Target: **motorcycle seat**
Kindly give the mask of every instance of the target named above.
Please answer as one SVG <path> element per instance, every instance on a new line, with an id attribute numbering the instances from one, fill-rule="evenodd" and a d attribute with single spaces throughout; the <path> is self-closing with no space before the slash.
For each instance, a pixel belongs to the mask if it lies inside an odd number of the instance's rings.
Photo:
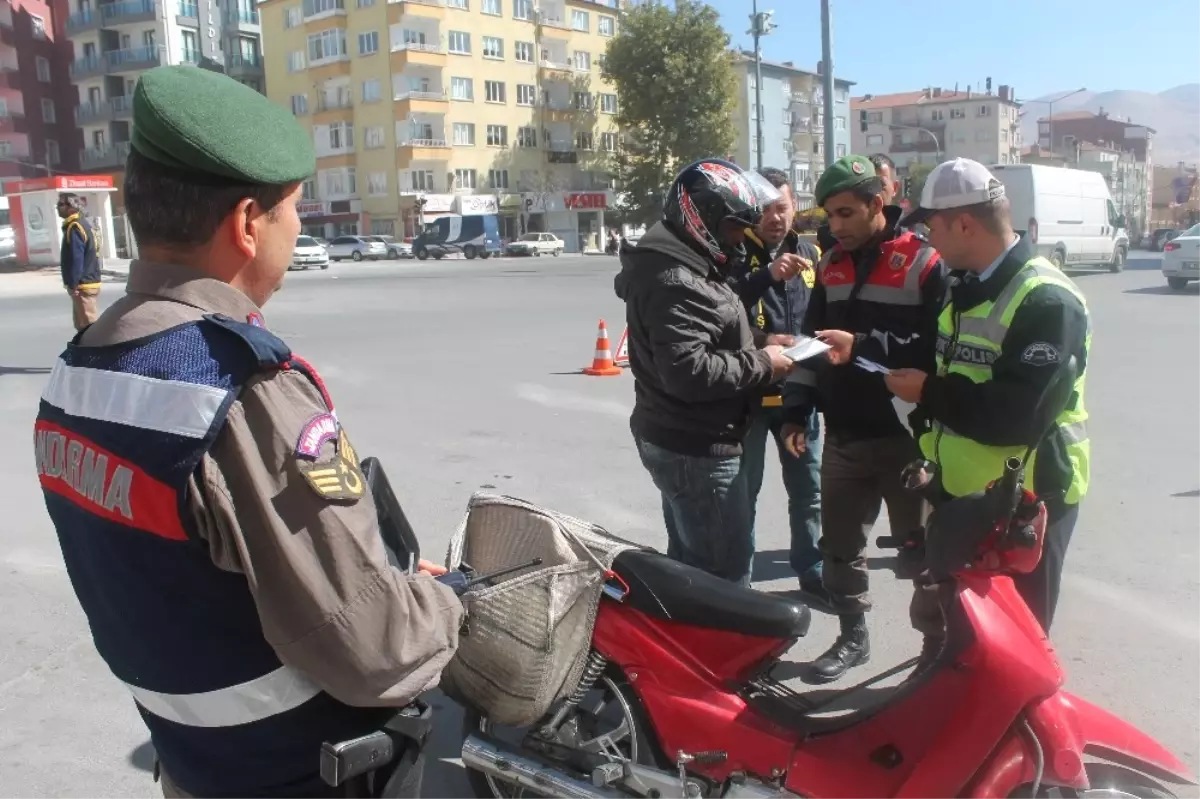
<path id="1" fill-rule="evenodd" d="M 811 611 L 807 606 L 735 584 L 652 551 L 644 550 L 627 550 L 618 555 L 612 568 L 629 586 L 626 604 L 653 617 L 696 627 L 736 632 L 748 635 L 785 639 L 806 636 L 811 620 Z"/>

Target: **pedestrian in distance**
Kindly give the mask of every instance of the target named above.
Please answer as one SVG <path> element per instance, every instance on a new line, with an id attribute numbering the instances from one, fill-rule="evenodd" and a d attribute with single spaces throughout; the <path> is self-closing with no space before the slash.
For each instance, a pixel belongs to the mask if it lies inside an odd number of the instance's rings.
<path id="1" fill-rule="evenodd" d="M 300 228 L 297 205 L 316 162 L 311 137 L 289 112 L 223 74 L 187 66 L 162 66 L 143 73 L 133 94 L 131 151 L 124 172 L 125 208 L 142 257 L 131 264 L 126 293 L 71 342 L 53 367 L 35 422 L 36 468 L 71 583 L 88 620 L 96 648 L 135 701 L 156 753 L 164 796 L 293 796 L 362 795 L 357 781 L 333 790 L 319 775 L 322 745 L 370 735 L 436 683 L 456 649 L 464 612 L 453 590 L 430 576 L 445 570 L 427 563 L 413 576 L 388 564 L 376 509 L 353 447 L 318 373 L 266 327 L 261 309 L 283 282 Z"/>
<path id="2" fill-rule="evenodd" d="M 746 257 L 745 230 L 759 223 L 764 208 L 779 200 L 782 194 L 761 177 L 720 159 L 705 159 L 684 168 L 667 192 L 662 220 L 649 229 L 636 245 L 621 248 L 622 269 L 613 282 L 616 293 L 626 304 L 630 365 L 635 381 L 635 403 L 629 424 L 641 460 L 662 496 L 668 556 L 734 582 L 749 586 L 753 553 L 753 516 L 742 468 L 743 439 L 750 422 L 750 411 L 772 384 L 783 378 L 794 363 L 782 352 L 793 337 L 754 333 L 740 299 L 727 281 L 736 263 Z"/>
<path id="3" fill-rule="evenodd" d="M 881 194 L 887 207 L 893 205 L 899 193 L 900 185 L 896 177 L 896 167 L 894 162 L 887 154 L 872 154 L 869 158 L 874 167 L 883 187 Z"/>
<path id="4" fill-rule="evenodd" d="M 98 318 L 98 298 L 101 287 L 101 267 L 96 239 L 91 222 L 85 217 L 80 196 L 73 193 L 61 193 L 57 199 L 56 211 L 62 222 L 62 237 L 60 255 L 60 266 L 64 287 L 71 298 L 73 323 L 75 331 L 81 331 Z"/>
<path id="5" fill-rule="evenodd" d="M 1034 243 L 1014 231 L 1005 187 L 982 163 L 960 158 L 938 165 L 926 179 L 919 207 L 905 218 L 905 223 L 925 222 L 931 240 L 953 271 L 949 300 L 938 317 L 936 369 L 900 369 L 885 378 L 888 388 L 905 401 L 918 403 L 918 412 L 929 419 L 932 427 L 919 438 L 924 457 L 938 464 L 944 497 L 957 497 L 983 490 L 1001 471 L 1007 457 L 1022 456 L 1051 420 L 1037 417 L 1038 401 L 1061 364 L 1074 356 L 1079 371 L 1072 395 L 1029 461 L 1025 481 L 1045 504 L 1048 515 L 1042 558 L 1033 572 L 1013 577 L 1016 587 L 1046 632 L 1053 622 L 1066 552 L 1088 487 L 1090 452 L 1083 392 L 1091 338 L 1090 318 L 1084 296 L 1073 282 L 1038 253 Z"/>
<path id="6" fill-rule="evenodd" d="M 813 682 L 831 682 L 870 658 L 866 614 L 871 607 L 865 551 L 869 534 L 885 502 L 893 536 L 906 537 L 922 525 L 922 500 L 901 488 L 900 472 L 920 454 L 915 439 L 899 418 L 881 374 L 861 367 L 860 358 L 886 368 L 931 368 L 944 289 L 944 268 L 936 251 L 926 241 L 900 225 L 901 208 L 884 204 L 884 187 L 870 159 L 852 154 L 837 161 L 823 174 L 816 187 L 816 199 L 826 211 L 837 244 L 822 257 L 800 332 L 819 337 L 831 346 L 827 361 L 812 359 L 801 362 L 785 384 L 785 425 L 781 434 L 790 453 L 799 457 L 807 445 L 807 423 L 814 407 L 822 411 L 826 427 L 821 472 L 823 583 L 840 622 L 841 633 L 831 648 L 812 663 L 807 678 Z M 918 627 L 927 637 L 923 657 L 940 652 L 941 624 Z M 913 615 L 914 624 L 925 620 L 925 615 Z"/>
<path id="7" fill-rule="evenodd" d="M 745 232 L 747 259 L 736 266 L 729 280 L 745 304 L 752 329 L 764 336 L 769 334 L 798 335 L 809 299 L 815 285 L 815 267 L 821 256 L 820 248 L 802 239 L 792 228 L 796 208 L 787 175 L 779 169 L 767 168 L 759 173 L 780 192 L 780 199 L 765 207 L 759 224 Z M 786 451 L 781 435 L 784 419 L 782 382 L 768 387 L 758 406 L 752 408 L 751 423 L 744 438 L 742 468 L 746 478 L 752 521 L 756 518 L 757 499 L 763 482 L 768 438 L 776 443 L 787 497 L 790 538 L 789 563 L 799 578 L 801 590 L 821 605 L 829 602 L 821 581 L 822 558 L 818 545 L 820 534 L 820 420 L 815 409 L 809 415 L 804 449 L 797 458 Z"/>

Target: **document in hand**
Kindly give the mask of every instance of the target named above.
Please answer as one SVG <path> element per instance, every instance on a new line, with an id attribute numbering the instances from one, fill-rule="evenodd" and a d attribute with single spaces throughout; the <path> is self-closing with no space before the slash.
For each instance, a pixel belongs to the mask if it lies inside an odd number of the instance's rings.
<path id="1" fill-rule="evenodd" d="M 891 370 L 884 366 L 873 361 L 867 359 L 860 356 L 855 359 L 855 365 L 869 372 L 874 372 L 884 374 L 890 374 Z"/>
<path id="2" fill-rule="evenodd" d="M 815 338 L 804 336 L 796 336 L 797 343 L 783 351 L 783 355 L 796 362 L 803 361 L 824 353 L 831 349 L 831 346 Z"/>

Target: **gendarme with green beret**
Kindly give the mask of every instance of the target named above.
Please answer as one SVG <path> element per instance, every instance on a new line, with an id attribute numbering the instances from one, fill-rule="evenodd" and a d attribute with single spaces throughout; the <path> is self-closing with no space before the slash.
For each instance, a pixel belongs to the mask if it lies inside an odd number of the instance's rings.
<path id="1" fill-rule="evenodd" d="M 877 176 L 874 166 L 868 158 L 857 155 L 847 155 L 839 159 L 826 169 L 816 184 L 814 195 L 817 205 L 821 206 L 831 196 L 854 188 Z"/>
<path id="2" fill-rule="evenodd" d="M 132 149 L 146 158 L 170 168 L 252 184 L 283 185 L 302 181 L 313 175 L 317 165 L 311 137 L 288 110 L 278 106 L 254 90 L 222 74 L 193 66 L 160 66 L 143 73 L 133 95 Z"/>

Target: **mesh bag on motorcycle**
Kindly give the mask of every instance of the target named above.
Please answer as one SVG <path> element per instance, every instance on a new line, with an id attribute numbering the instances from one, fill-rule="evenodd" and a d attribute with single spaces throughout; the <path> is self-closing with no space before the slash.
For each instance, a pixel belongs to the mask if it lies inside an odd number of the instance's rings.
<path id="1" fill-rule="evenodd" d="M 496 585 L 473 590 L 463 597 L 468 612 L 457 653 L 443 673 L 441 687 L 446 694 L 499 724 L 515 726 L 534 724 L 557 701 L 572 693 L 583 672 L 606 573 L 619 553 L 637 546 L 619 539 L 594 525 L 514 498 L 478 493 L 471 498 L 465 519 L 451 541 L 446 566 L 453 569 L 465 562 L 481 574 L 542 558 L 542 564 L 501 579 Z"/>

